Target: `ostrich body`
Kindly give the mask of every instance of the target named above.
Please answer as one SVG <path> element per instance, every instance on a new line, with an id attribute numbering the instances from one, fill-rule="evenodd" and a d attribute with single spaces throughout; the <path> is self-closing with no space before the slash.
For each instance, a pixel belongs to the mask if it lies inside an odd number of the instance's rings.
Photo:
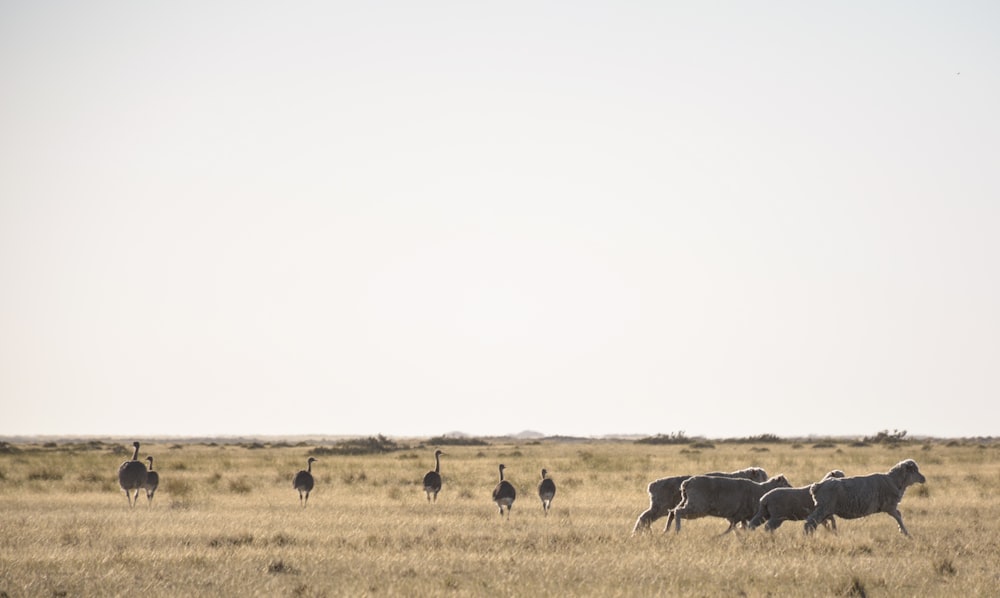
<path id="1" fill-rule="evenodd" d="M 311 467 L 313 462 L 318 461 L 313 457 L 309 457 L 307 461 L 307 470 L 300 470 L 295 476 L 293 482 L 293 487 L 299 492 L 300 502 L 304 508 L 308 501 L 309 494 L 314 486 L 314 479 L 311 473 Z"/>
<path id="2" fill-rule="evenodd" d="M 125 491 L 130 507 L 134 507 L 139 494 L 139 490 L 143 487 L 146 482 L 148 472 L 143 462 L 138 461 L 138 457 L 140 442 L 133 442 L 134 451 L 131 460 L 123 462 L 120 466 L 118 472 L 119 483 L 121 488 Z"/>
<path id="3" fill-rule="evenodd" d="M 436 498 L 442 486 L 442 480 L 440 474 L 440 456 L 444 454 L 440 449 L 436 449 L 434 454 L 435 460 L 435 469 L 426 473 L 423 479 L 423 486 L 427 497 L 428 503 L 432 501 L 436 502 Z"/>
<path id="4" fill-rule="evenodd" d="M 504 479 L 505 464 L 499 464 L 499 482 L 494 489 L 492 495 L 493 500 L 498 506 L 500 515 L 503 516 L 504 512 L 504 506 L 507 506 L 507 517 L 509 518 L 510 511 L 513 503 L 516 497 L 516 490 L 512 484 Z"/>
<path id="5" fill-rule="evenodd" d="M 147 456 L 146 460 L 149 464 L 145 483 L 143 484 L 143 488 L 145 489 L 148 501 L 148 505 L 152 503 L 153 497 L 158 486 L 159 480 L 158 473 L 153 470 L 153 456 Z"/>
<path id="6" fill-rule="evenodd" d="M 541 480 L 538 487 L 538 494 L 541 500 L 544 513 L 546 516 L 550 508 L 552 500 L 556 492 L 556 487 L 554 481 L 546 477 L 548 472 L 544 467 L 541 471 Z"/>

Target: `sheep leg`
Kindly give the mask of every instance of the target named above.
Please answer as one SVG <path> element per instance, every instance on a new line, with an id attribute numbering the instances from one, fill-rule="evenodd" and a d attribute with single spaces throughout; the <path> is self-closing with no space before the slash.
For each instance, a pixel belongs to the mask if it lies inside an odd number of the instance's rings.
<path id="1" fill-rule="evenodd" d="M 679 507 L 674 509 L 671 513 L 671 515 L 674 519 L 675 529 L 675 533 L 679 533 L 681 528 L 681 520 L 683 517 L 684 511 L 684 507 Z"/>
<path id="2" fill-rule="evenodd" d="M 672 509 L 667 515 L 667 520 L 666 524 L 664 528 L 664 533 L 668 531 L 676 516 Z"/>
<path id="3" fill-rule="evenodd" d="M 891 516 L 896 520 L 898 524 L 899 530 L 903 535 L 909 537 L 909 534 L 904 525 L 902 519 L 901 513 L 898 508 L 888 513 Z"/>
<path id="4" fill-rule="evenodd" d="M 833 514 L 825 511 L 824 507 L 818 506 L 807 516 L 805 524 L 805 533 L 810 534 L 814 532 L 819 522 L 822 522 Z"/>

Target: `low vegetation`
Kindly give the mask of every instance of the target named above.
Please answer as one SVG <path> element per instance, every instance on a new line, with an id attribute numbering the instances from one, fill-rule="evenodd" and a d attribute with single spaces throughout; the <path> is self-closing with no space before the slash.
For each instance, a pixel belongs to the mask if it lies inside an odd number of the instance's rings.
<path id="1" fill-rule="evenodd" d="M 433 443 L 401 444 L 380 436 L 355 446 L 371 452 L 324 453 L 313 466 L 316 485 L 304 509 L 290 480 L 319 446 L 287 443 L 143 442 L 141 457 L 154 454 L 161 481 L 154 503 L 129 508 L 115 474 L 132 439 L 100 443 L 3 443 L 0 455 L 0 596 L 196 596 L 239 595 L 290 596 L 442 595 L 703 596 L 921 596 L 1000 595 L 994 559 L 1000 548 L 993 523 L 1000 518 L 1000 446 L 989 440 L 869 442 L 774 442 L 762 436 L 747 442 L 712 440 L 712 450 L 691 450 L 692 438 L 670 442 L 506 440 L 448 447 L 440 465 L 444 485 L 436 503 L 428 504 L 420 481 L 433 464 Z M 838 522 L 839 533 L 803 534 L 801 522 L 789 522 L 773 533 L 739 530 L 722 537 L 727 522 L 709 517 L 684 522 L 683 534 L 631 533 L 637 515 L 649 506 L 646 485 L 654 479 L 675 474 L 758 466 L 801 486 L 838 467 L 850 475 L 884 471 L 904 458 L 915 458 L 928 483 L 909 489 L 900 506 L 912 537 L 904 538 L 888 515 Z M 491 498 L 500 461 L 518 492 L 509 520 L 499 517 Z M 544 466 L 559 488 L 546 518 L 535 489 Z M 768 451 L 749 450 L 766 442 Z"/>

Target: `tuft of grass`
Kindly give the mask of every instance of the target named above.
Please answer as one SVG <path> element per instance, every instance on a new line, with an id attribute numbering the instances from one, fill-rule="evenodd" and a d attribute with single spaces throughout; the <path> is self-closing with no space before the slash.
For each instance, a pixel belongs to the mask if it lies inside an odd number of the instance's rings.
<path id="1" fill-rule="evenodd" d="M 273 560 L 267 565 L 266 570 L 268 574 L 286 574 L 295 573 L 295 570 L 289 565 L 282 560 Z"/>
<path id="2" fill-rule="evenodd" d="M 26 477 L 30 481 L 47 481 L 45 482 L 60 481 L 63 479 L 64 475 L 61 471 L 45 470 L 32 472 Z"/>
<path id="3" fill-rule="evenodd" d="M 212 548 L 229 547 L 247 546 L 253 543 L 254 539 L 252 535 L 247 533 L 233 536 L 219 536 L 211 538 L 208 543 L 208 546 Z"/>
<path id="4" fill-rule="evenodd" d="M 368 480 L 367 474 L 363 471 L 355 473 L 353 472 L 348 472 L 342 475 L 341 480 L 344 484 L 349 485 L 357 483 L 362 483 Z"/>
<path id="5" fill-rule="evenodd" d="M 868 594 L 864 583 L 856 576 L 851 579 L 851 581 L 847 587 L 842 593 L 842 595 L 854 598 L 866 598 Z"/>
<path id="6" fill-rule="evenodd" d="M 237 494 L 247 494 L 251 492 L 253 488 L 248 477 L 244 476 L 238 478 L 230 481 L 228 485 L 230 492 Z"/>
<path id="7" fill-rule="evenodd" d="M 957 570 L 954 565 L 951 559 L 945 558 L 935 563 L 934 568 L 935 572 L 940 575 L 949 576 L 953 576 L 957 574 Z"/>
<path id="8" fill-rule="evenodd" d="M 163 492 L 178 498 L 182 498 L 190 496 L 194 489 L 193 485 L 185 478 L 175 477 L 171 476 L 163 480 L 162 484 Z"/>

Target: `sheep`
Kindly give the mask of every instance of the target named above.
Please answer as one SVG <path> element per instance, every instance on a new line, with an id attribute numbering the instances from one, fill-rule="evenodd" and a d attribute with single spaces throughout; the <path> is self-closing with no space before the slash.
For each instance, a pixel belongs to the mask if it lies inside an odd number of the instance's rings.
<path id="1" fill-rule="evenodd" d="M 816 506 L 806 518 L 805 531 L 808 535 L 813 532 L 818 524 L 833 515 L 845 519 L 854 519 L 880 512 L 887 513 L 896 520 L 900 532 L 905 536 L 910 536 L 904 525 L 898 505 L 907 487 L 913 484 L 926 482 L 925 476 L 919 471 L 917 463 L 909 458 L 898 463 L 885 473 L 877 473 L 861 476 L 827 479 L 811 485 L 810 492 Z"/>
<path id="2" fill-rule="evenodd" d="M 681 484 L 681 501 L 673 511 L 676 532 L 680 531 L 682 518 L 692 519 L 707 516 L 723 517 L 729 521 L 729 527 L 723 534 L 730 533 L 738 523 L 744 522 L 753 517 L 760 499 L 766 493 L 774 488 L 791 487 L 784 475 L 780 475 L 761 483 L 745 479 L 708 476 L 693 476 Z"/>
<path id="3" fill-rule="evenodd" d="M 777 488 L 768 492 L 761 497 L 757 511 L 748 524 L 748 528 L 752 530 L 765 522 L 765 530 L 772 531 L 780 527 L 783 522 L 788 520 L 797 521 L 803 520 L 811 513 L 815 506 L 810 492 L 810 486 L 804 486 L 793 488 Z M 832 470 L 825 475 L 823 480 L 834 478 L 842 478 L 846 475 L 840 470 Z M 836 532 L 836 523 L 832 515 L 823 521 L 823 525 Z"/>
<path id="4" fill-rule="evenodd" d="M 652 522 L 664 516 L 668 517 L 664 531 L 669 530 L 673 517 L 672 509 L 678 505 L 681 499 L 680 487 L 683 482 L 692 476 L 688 474 L 658 479 L 650 483 L 647 488 L 650 499 L 650 505 L 648 509 L 639 515 L 632 533 L 649 530 Z M 750 467 L 728 473 L 722 472 L 714 472 L 703 474 L 711 476 L 748 479 L 758 482 L 763 482 L 768 479 L 768 474 L 760 467 Z"/>

